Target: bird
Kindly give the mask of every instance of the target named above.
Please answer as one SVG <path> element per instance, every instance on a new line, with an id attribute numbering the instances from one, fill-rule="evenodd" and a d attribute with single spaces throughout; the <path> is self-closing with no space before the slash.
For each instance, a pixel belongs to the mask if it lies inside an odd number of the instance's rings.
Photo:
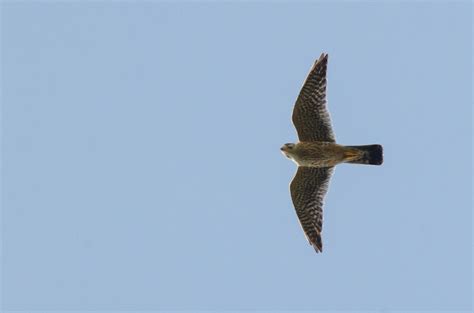
<path id="1" fill-rule="evenodd" d="M 328 60 L 328 53 L 323 53 L 314 63 L 304 83 L 293 108 L 292 121 L 296 129 L 299 141 L 295 143 L 286 143 L 280 148 L 282 153 L 297 164 L 297 171 L 290 184 L 290 194 L 298 218 L 307 240 L 317 253 L 323 252 L 322 236 L 323 212 L 324 198 L 328 190 L 330 180 L 336 165 L 343 163 L 378 165 L 383 164 L 383 147 L 378 144 L 351 146 L 337 144 L 334 133 L 329 112 L 327 108 L 326 89 L 327 81 L 326 77 Z"/>

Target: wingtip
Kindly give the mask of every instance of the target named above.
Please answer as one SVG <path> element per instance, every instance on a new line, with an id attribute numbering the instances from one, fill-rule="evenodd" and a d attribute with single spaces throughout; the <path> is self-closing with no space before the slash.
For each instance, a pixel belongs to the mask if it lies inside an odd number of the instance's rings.
<path id="1" fill-rule="evenodd" d="M 316 253 L 322 253 L 323 251 L 322 245 L 318 245 L 315 243 L 312 244 L 312 245 Z"/>
<path id="2" fill-rule="evenodd" d="M 314 64 L 314 68 L 315 67 L 320 64 L 327 64 L 328 60 L 328 54 L 323 52 L 320 56 L 316 61 Z"/>

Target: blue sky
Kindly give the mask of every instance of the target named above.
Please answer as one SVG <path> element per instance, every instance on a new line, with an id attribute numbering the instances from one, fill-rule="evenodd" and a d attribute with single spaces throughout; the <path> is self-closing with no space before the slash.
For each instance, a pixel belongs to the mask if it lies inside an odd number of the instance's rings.
<path id="1" fill-rule="evenodd" d="M 471 310 L 472 253 L 472 148 L 472 5 L 468 2 L 317 2 L 226 2 L 7 2 L 1 3 L 2 202 L 2 306 L 4 310 L 110 310 L 290 310 L 440 310 Z M 324 215 L 324 254 L 315 254 L 304 238 L 289 196 L 288 186 L 296 166 L 280 154 L 280 145 L 297 140 L 290 118 L 294 102 L 312 62 L 323 52 L 329 53 L 328 102 L 338 143 L 347 144 L 383 143 L 386 160 L 382 167 L 342 165 L 337 168 L 326 199 Z"/>

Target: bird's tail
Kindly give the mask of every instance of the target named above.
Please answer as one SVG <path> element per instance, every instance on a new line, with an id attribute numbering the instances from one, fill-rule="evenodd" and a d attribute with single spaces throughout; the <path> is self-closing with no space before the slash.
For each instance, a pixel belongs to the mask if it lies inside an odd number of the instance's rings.
<path id="1" fill-rule="evenodd" d="M 345 162 L 349 163 L 362 164 L 381 165 L 383 162 L 383 149 L 381 145 L 376 144 L 374 145 L 352 146 L 346 146 L 347 150 L 347 157 L 348 161 Z"/>

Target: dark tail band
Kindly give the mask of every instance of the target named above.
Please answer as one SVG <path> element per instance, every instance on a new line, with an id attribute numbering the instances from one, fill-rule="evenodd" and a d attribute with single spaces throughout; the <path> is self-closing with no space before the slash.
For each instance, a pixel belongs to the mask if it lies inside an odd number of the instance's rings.
<path id="1" fill-rule="evenodd" d="M 364 152 L 360 158 L 356 160 L 348 162 L 349 163 L 362 164 L 381 165 L 383 162 L 383 149 L 381 145 L 376 144 L 374 145 L 352 146 L 348 146 L 349 148 L 353 148 Z"/>

